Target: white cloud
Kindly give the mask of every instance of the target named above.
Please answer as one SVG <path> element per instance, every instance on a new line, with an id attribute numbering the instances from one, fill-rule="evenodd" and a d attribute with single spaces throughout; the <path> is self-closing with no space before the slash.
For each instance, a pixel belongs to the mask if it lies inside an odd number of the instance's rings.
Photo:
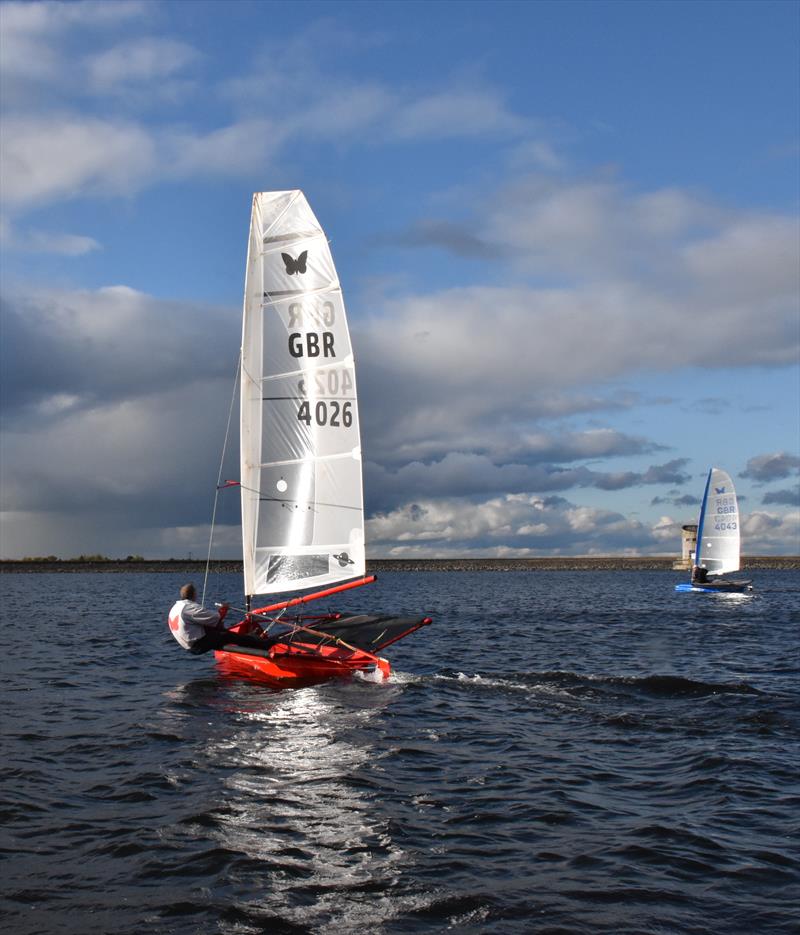
<path id="1" fill-rule="evenodd" d="M 87 67 L 91 84 L 99 91 L 105 92 L 142 83 L 149 84 L 155 81 L 161 82 L 172 77 L 197 60 L 200 56 L 195 49 L 184 42 L 162 37 L 144 37 L 130 40 L 88 57 Z"/>
<path id="2" fill-rule="evenodd" d="M 122 122 L 109 122 L 88 117 L 60 114 L 5 117 L 0 146 L 0 185 L 6 207 L 16 209 L 25 206 L 37 205 L 49 200 L 62 200 L 88 194 L 128 193 L 138 188 L 156 167 L 156 147 L 150 134 L 138 125 Z"/>
<path id="3" fill-rule="evenodd" d="M 530 421 L 545 417 L 553 400 L 594 385 L 645 370 L 658 373 L 684 367 L 720 367 L 794 364 L 798 354 L 795 305 L 780 293 L 772 294 L 765 288 L 757 317 L 748 302 L 736 305 L 707 292 L 700 297 L 686 280 L 673 294 L 662 294 L 645 282 L 623 281 L 554 289 L 527 287 L 477 287 L 453 289 L 388 302 L 383 315 L 364 324 L 357 337 L 361 382 L 372 396 L 380 393 L 386 404 L 381 419 L 392 426 L 383 437 L 387 448 L 413 455 L 438 440 L 438 452 L 459 446 L 459 439 L 479 427 L 485 438 L 513 429 L 520 432 Z M 676 340 L 676 335 L 691 335 L 691 340 Z"/>
<path id="4" fill-rule="evenodd" d="M 794 510 L 783 513 L 777 513 L 766 511 L 756 511 L 743 516 L 742 531 L 742 552 L 746 555 L 800 555 L 800 511 Z"/>
<path id="5" fill-rule="evenodd" d="M 427 95 L 399 104 L 389 116 L 390 132 L 402 140 L 439 139 L 484 136 L 490 133 L 518 135 L 530 128 L 529 122 L 509 111 L 499 93 L 493 89 L 461 89 L 456 87 Z"/>
<path id="6" fill-rule="evenodd" d="M 746 477 L 751 477 L 758 483 L 762 484 L 785 479 L 796 473 L 800 473 L 800 457 L 795 454 L 791 454 L 785 451 L 771 453 L 755 456 L 749 459 L 745 470 L 741 476 Z"/>
<path id="7" fill-rule="evenodd" d="M 558 171 L 566 168 L 564 157 L 558 152 L 553 141 L 541 138 L 539 139 L 527 140 L 513 147 L 509 156 L 509 163 L 514 170 L 526 170 L 531 168 L 549 171 Z"/>
<path id="8" fill-rule="evenodd" d="M 389 83 L 361 73 L 355 82 L 342 62 L 387 41 L 384 35 L 344 30 L 334 20 L 318 20 L 291 37 L 282 37 L 280 42 L 265 40 L 248 72 L 225 81 L 220 93 L 243 113 L 257 113 L 282 124 L 292 139 L 329 139 L 350 146 L 354 141 L 376 143 L 485 138 L 516 140 L 538 130 L 535 122 L 510 110 L 500 89 L 480 80 L 443 77 L 437 86 L 421 88 L 412 84 Z M 537 164 L 557 162 L 552 146 L 544 140 L 537 141 Z"/>
<path id="9" fill-rule="evenodd" d="M 393 105 L 394 96 L 390 90 L 377 84 L 367 82 L 356 85 L 348 84 L 331 88 L 328 82 L 324 82 L 304 106 L 288 108 L 279 121 L 280 125 L 285 128 L 286 137 L 314 140 L 323 139 L 347 140 L 357 133 L 378 125 Z"/>
<path id="10" fill-rule="evenodd" d="M 233 175 L 264 166 L 279 148 L 284 139 L 284 132 L 266 119 L 252 119 L 222 127 L 206 133 L 187 131 L 165 130 L 161 136 L 161 154 L 159 164 L 161 174 L 181 178 L 204 176 L 210 174 Z"/>
<path id="11" fill-rule="evenodd" d="M 250 73 L 227 83 L 221 91 L 240 107 L 240 119 L 217 119 L 216 125 L 181 112 L 179 121 L 147 122 L 133 118 L 131 110 L 176 97 L 189 87 L 182 76 L 201 54 L 184 41 L 165 36 L 131 35 L 117 42 L 112 30 L 151 17 L 153 5 L 121 1 L 116 3 L 76 3 L 4 4 L 2 38 L 7 50 L 4 96 L 7 111 L 4 122 L 1 183 L 6 209 L 18 214 L 43 204 L 89 196 L 131 195 L 160 180 L 206 176 L 210 174 L 237 175 L 264 169 L 301 142 L 333 140 L 350 147 L 356 141 L 423 140 L 492 135 L 520 136 L 529 123 L 508 110 L 499 92 L 493 87 L 443 82 L 437 89 L 397 88 L 381 81 L 353 80 L 322 68 L 322 54 L 336 48 L 372 46 L 380 37 L 364 37 L 317 22 L 291 41 L 269 44 Z M 80 109 L 80 101 L 88 92 L 95 95 L 91 117 Z M 102 95 L 109 95 L 104 114 Z"/>
<path id="12" fill-rule="evenodd" d="M 7 249 L 13 249 L 21 251 L 68 256 L 80 256 L 102 248 L 95 239 L 88 236 L 30 229 L 24 230 L 15 229 L 7 218 L 0 218 L 0 244 Z"/>
<path id="13" fill-rule="evenodd" d="M 470 286 L 395 293 L 355 330 L 365 439 L 368 443 L 367 492 L 386 512 L 370 522 L 382 547 L 445 553 L 532 554 L 543 551 L 675 551 L 680 538 L 670 516 L 649 527 L 625 515 L 537 494 L 589 486 L 612 490 L 681 475 L 680 458 L 636 472 L 587 467 L 587 460 L 649 454 L 658 448 L 650 440 L 605 429 L 571 430 L 571 417 L 640 405 L 604 387 L 614 381 L 681 368 L 788 366 L 797 361 L 797 223 L 776 214 L 736 211 L 674 186 L 639 192 L 608 173 L 575 179 L 539 123 L 512 111 L 503 92 L 490 84 L 444 77 L 425 86 L 391 83 L 351 70 L 342 55 L 381 41 L 317 23 L 293 39 L 259 44 L 260 62 L 223 88 L 206 88 L 213 105 L 148 122 L 130 115 L 150 95 L 160 106 L 181 84 L 199 53 L 184 41 L 142 34 L 154 3 L 47 3 L 3 5 L 0 58 L 5 100 L 13 105 L 4 120 L 1 185 L 15 227 L 25 212 L 89 196 L 131 195 L 158 181 L 262 173 L 305 146 L 378 147 L 429 142 L 491 140 L 496 148 L 485 177 L 500 164 L 517 168 L 495 174 L 504 184 L 478 193 L 454 178 L 459 195 L 424 196 L 454 218 L 409 218 L 410 237 L 384 240 L 470 257 Z M 228 394 L 226 340 L 232 367 L 238 328 L 228 328 L 227 311 L 160 302 L 135 290 L 120 287 L 84 292 L 30 291 L 24 300 L 14 296 L 5 334 L 8 390 L 3 401 L 12 415 L 10 500 L 34 509 L 52 508 L 55 495 L 71 509 L 95 499 L 155 528 L 159 509 L 174 543 L 192 542 L 203 521 L 191 514 L 202 474 L 213 459 L 194 435 L 186 443 L 189 481 L 163 456 L 173 448 L 175 432 Z M 78 256 L 99 247 L 93 237 L 12 227 L 2 219 L 5 245 Z M 768 550 L 789 533 L 788 518 L 764 512 L 750 514 L 750 534 Z M 47 451 L 59 451 L 64 465 L 49 463 Z M 425 502 L 410 507 L 414 491 L 425 491 Z M 187 360 L 185 334 L 192 334 L 191 358 Z M 548 173 L 522 175 L 533 164 Z M 89 94 L 92 117 L 80 110 Z"/>
<path id="14" fill-rule="evenodd" d="M 477 501 L 454 498 L 431 499 L 425 498 L 369 520 L 367 524 L 367 538 L 373 554 L 390 556 L 445 557 L 451 554 L 497 556 L 552 554 L 584 555 L 599 551 L 608 554 L 628 554 L 632 552 L 667 553 L 674 551 L 650 527 L 612 511 L 574 505 L 559 497 L 542 498 L 529 494 L 511 494 Z"/>
<path id="15" fill-rule="evenodd" d="M 734 218 L 711 236 L 688 244 L 683 251 L 687 272 L 701 287 L 739 305 L 757 303 L 761 311 L 764 302 L 773 303 L 778 299 L 796 297 L 800 278 L 800 219 L 775 216 L 756 215 Z"/>
<path id="16" fill-rule="evenodd" d="M 44 2 L 3 2 L 0 18 L 0 86 L 6 103 L 18 102 L 40 92 L 43 86 L 56 87 L 63 83 L 72 86 L 75 78 L 76 62 L 74 52 L 65 44 L 71 34 L 84 37 L 149 17 L 155 8 L 153 4 L 135 0 L 116 0 L 112 3 L 101 0 L 81 0 L 66 3 L 44 0 Z"/>
<path id="17" fill-rule="evenodd" d="M 101 245 L 93 238 L 81 235 L 37 231 L 30 233 L 29 241 L 30 249 L 40 253 L 51 253 L 69 256 L 81 256 L 99 249 Z"/>
<path id="18" fill-rule="evenodd" d="M 394 557 L 443 558 L 455 556 L 516 557 L 556 554 L 569 555 L 611 554 L 618 555 L 676 555 L 680 552 L 681 524 L 669 516 L 663 516 L 650 525 L 614 511 L 572 504 L 561 497 L 542 498 L 527 493 L 477 500 L 454 498 L 422 499 L 371 519 L 367 524 L 367 537 L 373 556 Z M 757 512 L 743 517 L 743 550 L 745 554 L 797 554 L 800 543 L 800 511 L 782 515 Z"/>
<path id="19" fill-rule="evenodd" d="M 68 114 L 6 118 L 0 144 L 0 183 L 6 210 L 18 214 L 49 201 L 63 201 L 89 196 L 132 195 L 159 179 L 199 177 L 210 175 L 234 175 L 263 166 L 282 142 L 282 134 L 267 121 L 254 119 L 203 133 L 169 128 L 154 130 L 133 122 L 114 122 Z"/>
<path id="20" fill-rule="evenodd" d="M 687 238 L 724 223 L 726 213 L 709 202 L 675 188 L 638 193 L 614 178 L 602 176 L 583 179 L 529 173 L 515 178 L 488 199 L 483 216 L 477 219 L 476 226 L 490 242 L 502 244 L 514 255 L 520 270 L 568 273 L 582 280 L 613 279 L 623 275 L 663 275 L 673 269 L 676 261 L 675 248 Z"/>

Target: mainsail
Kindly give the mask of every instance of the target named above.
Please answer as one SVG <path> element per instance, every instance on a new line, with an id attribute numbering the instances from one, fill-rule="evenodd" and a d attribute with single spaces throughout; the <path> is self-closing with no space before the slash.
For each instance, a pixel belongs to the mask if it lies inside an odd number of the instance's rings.
<path id="1" fill-rule="evenodd" d="M 245 595 L 276 593 L 321 586 L 365 574 L 361 451 L 354 362 L 341 289 L 326 238 L 302 191 L 260 192 L 253 196 L 244 301 L 241 369 L 241 495 Z"/>
<path id="2" fill-rule="evenodd" d="M 718 468 L 712 468 L 709 473 L 702 503 L 699 523 L 695 564 L 704 566 L 709 573 L 718 574 L 735 571 L 740 568 L 740 538 L 738 506 L 734 487 L 730 476 L 724 471 Z"/>

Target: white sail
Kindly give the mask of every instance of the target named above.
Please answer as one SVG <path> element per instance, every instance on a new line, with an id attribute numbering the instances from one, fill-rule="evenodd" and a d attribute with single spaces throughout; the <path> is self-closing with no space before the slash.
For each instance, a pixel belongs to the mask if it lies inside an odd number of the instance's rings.
<path id="1" fill-rule="evenodd" d="M 361 449 L 354 363 L 342 294 L 327 239 L 301 191 L 258 192 L 253 197 L 244 302 L 241 373 L 241 491 L 245 594 L 267 594 L 321 586 L 365 574 Z"/>
<path id="2" fill-rule="evenodd" d="M 703 499 L 698 529 L 697 551 L 696 564 L 705 567 L 710 574 L 721 574 L 738 570 L 740 566 L 740 522 L 736 494 L 732 480 L 726 472 L 718 468 L 712 468 L 709 473 Z"/>

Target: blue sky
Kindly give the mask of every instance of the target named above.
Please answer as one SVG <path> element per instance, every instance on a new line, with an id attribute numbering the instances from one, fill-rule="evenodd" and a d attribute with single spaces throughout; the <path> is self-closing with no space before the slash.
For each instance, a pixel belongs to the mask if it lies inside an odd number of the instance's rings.
<path id="1" fill-rule="evenodd" d="M 0 3 L 2 144 L 2 555 L 203 555 L 237 355 L 250 198 L 253 191 L 302 188 L 329 237 L 345 295 L 359 367 L 369 556 L 675 554 L 681 523 L 694 520 L 707 468 L 715 463 L 732 473 L 742 498 L 744 553 L 783 554 L 800 552 L 799 432 L 800 7 L 793 3 L 237 3 L 117 2 Z M 216 551 L 238 555 L 238 505 L 233 496 L 223 504 Z"/>

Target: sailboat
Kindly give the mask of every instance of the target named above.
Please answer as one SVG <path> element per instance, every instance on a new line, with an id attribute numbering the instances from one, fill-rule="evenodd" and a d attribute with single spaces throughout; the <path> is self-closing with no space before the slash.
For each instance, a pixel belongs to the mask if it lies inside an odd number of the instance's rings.
<path id="1" fill-rule="evenodd" d="M 730 475 L 720 468 L 712 467 L 709 471 L 703 497 L 698 525 L 696 550 L 693 562 L 692 576 L 690 583 L 680 583 L 675 586 L 676 591 L 718 592 L 739 593 L 753 589 L 750 580 L 733 580 L 715 576 L 740 570 L 740 522 L 736 492 Z"/>
<path id="2" fill-rule="evenodd" d="M 392 670 L 388 660 L 378 655 L 389 645 L 432 622 L 430 618 L 338 613 L 296 614 L 293 608 L 376 580 L 366 574 L 361 448 L 355 366 L 342 292 L 326 236 L 301 190 L 254 193 L 253 197 L 245 283 L 240 370 L 240 478 L 245 606 L 243 619 L 230 629 L 280 640 L 266 650 L 231 645 L 215 652 L 218 663 L 227 671 L 259 678 L 278 686 L 310 684 L 359 672 L 386 679 Z M 309 591 L 315 591 L 253 608 L 255 596 Z"/>

